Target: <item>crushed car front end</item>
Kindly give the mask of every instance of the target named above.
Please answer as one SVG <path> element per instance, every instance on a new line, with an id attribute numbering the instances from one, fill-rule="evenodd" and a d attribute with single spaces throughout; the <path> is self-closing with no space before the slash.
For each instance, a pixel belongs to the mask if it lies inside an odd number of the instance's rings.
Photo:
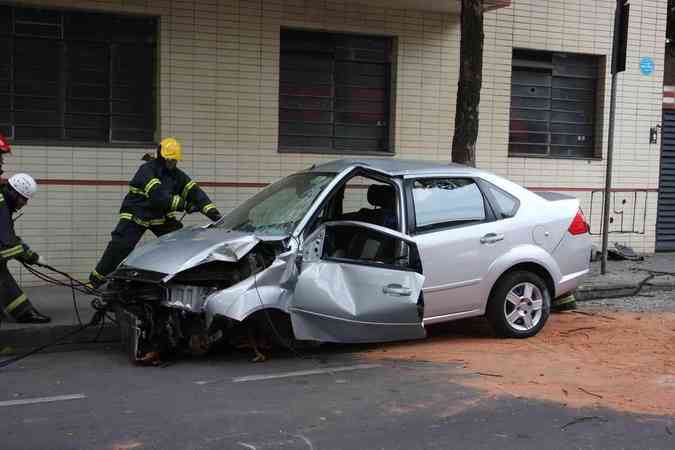
<path id="1" fill-rule="evenodd" d="M 251 322 L 258 322 L 259 327 L 269 325 L 272 314 L 276 320 L 275 336 L 287 328 L 277 316 L 287 311 L 286 305 L 295 277 L 295 257 L 299 242 L 291 235 L 319 196 L 335 177 L 336 173 L 302 172 L 285 178 L 256 194 L 218 222 L 204 226 L 190 227 L 153 240 L 138 248 L 111 274 L 106 294 L 107 304 L 114 305 L 122 330 L 122 337 L 133 361 L 183 350 L 198 354 L 206 352 L 211 345 L 224 339 L 229 341 L 242 332 L 251 341 L 263 331 L 251 330 Z M 257 312 L 265 310 L 264 321 L 255 316 Z"/>
<path id="2" fill-rule="evenodd" d="M 238 235 L 229 240 L 223 239 L 217 246 L 198 253 L 203 255 L 198 261 L 186 261 L 177 265 L 183 270 L 147 270 L 148 266 L 158 269 L 172 259 L 174 265 L 181 258 L 172 258 L 174 251 L 180 252 L 180 246 L 162 245 L 157 247 L 157 255 L 145 253 L 141 259 L 151 258 L 156 264 L 142 263 L 137 255 L 133 255 L 111 275 L 105 299 L 114 309 L 121 328 L 124 345 L 133 361 L 141 361 L 145 358 L 185 351 L 195 355 L 205 353 L 213 344 L 237 334 L 239 325 L 254 312 L 266 308 L 283 309 L 282 280 L 289 258 L 294 252 L 286 252 L 286 239 L 261 240 L 255 237 Z M 200 241 L 200 231 L 191 230 L 184 232 Z M 264 295 L 270 286 L 274 286 L 278 295 Z M 278 259 L 284 252 L 288 253 Z"/>

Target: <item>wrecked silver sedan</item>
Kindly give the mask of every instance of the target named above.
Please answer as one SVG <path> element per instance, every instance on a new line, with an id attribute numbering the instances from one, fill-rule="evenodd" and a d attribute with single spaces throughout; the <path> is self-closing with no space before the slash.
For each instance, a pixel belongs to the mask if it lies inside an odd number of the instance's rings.
<path id="1" fill-rule="evenodd" d="M 217 223 L 187 228 L 139 246 L 111 275 L 105 299 L 115 307 L 131 357 L 138 361 L 150 353 L 168 353 L 184 348 L 200 354 L 219 341 L 237 339 L 250 342 L 257 353 L 256 342 L 267 341 L 288 345 L 291 340 L 350 343 L 417 339 L 425 337 L 425 324 L 486 314 L 497 334 L 508 337 L 529 337 L 539 332 L 548 318 L 551 299 L 571 292 L 588 271 L 590 248 L 588 228 L 575 198 L 554 194 L 536 194 L 493 174 L 461 166 L 415 161 L 377 160 L 341 160 L 313 167 L 287 177 L 259 192 Z"/>

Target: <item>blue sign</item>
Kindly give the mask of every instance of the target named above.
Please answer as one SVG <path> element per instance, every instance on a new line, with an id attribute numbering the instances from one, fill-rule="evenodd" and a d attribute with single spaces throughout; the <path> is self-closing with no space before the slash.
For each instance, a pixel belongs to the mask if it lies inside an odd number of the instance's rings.
<path id="1" fill-rule="evenodd" d="M 646 76 L 651 75 L 654 71 L 654 62 L 652 58 L 650 57 L 642 57 L 640 60 L 640 72 L 644 75 Z"/>

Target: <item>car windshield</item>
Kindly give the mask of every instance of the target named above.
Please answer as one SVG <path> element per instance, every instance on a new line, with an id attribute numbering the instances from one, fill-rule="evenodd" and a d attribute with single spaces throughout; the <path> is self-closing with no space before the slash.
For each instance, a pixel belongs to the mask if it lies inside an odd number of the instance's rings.
<path id="1" fill-rule="evenodd" d="M 290 234 L 307 212 L 318 196 L 335 177 L 335 173 L 306 172 L 289 176 L 267 187 L 235 209 L 214 226 L 218 228 L 269 235 L 283 235 Z"/>

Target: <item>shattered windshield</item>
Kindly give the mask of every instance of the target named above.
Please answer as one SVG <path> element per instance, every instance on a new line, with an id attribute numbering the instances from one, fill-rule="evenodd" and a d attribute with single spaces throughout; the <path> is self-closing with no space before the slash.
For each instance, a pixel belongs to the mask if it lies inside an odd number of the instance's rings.
<path id="1" fill-rule="evenodd" d="M 219 228 L 270 235 L 281 235 L 290 234 L 307 212 L 315 200 L 324 189 L 337 175 L 333 173 L 315 173 L 309 172 L 291 175 L 275 183 L 261 191 L 228 214 L 219 222 L 215 226 Z"/>

